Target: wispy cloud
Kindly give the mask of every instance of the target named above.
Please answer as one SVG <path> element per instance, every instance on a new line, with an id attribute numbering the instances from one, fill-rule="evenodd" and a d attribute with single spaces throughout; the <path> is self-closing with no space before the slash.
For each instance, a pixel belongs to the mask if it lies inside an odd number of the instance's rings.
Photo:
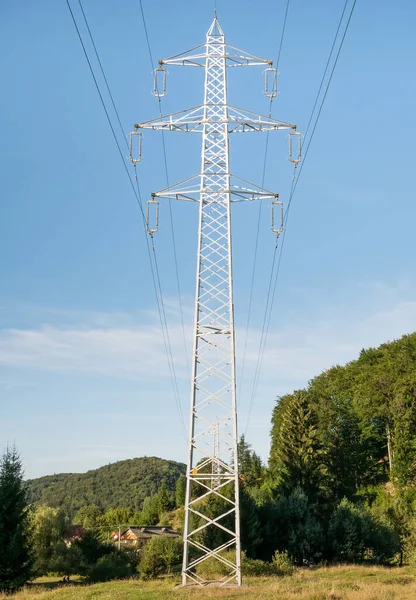
<path id="1" fill-rule="evenodd" d="M 16 328 L 0 329 L 0 365 L 47 371 L 105 375 L 127 379 L 158 379 L 169 376 L 163 339 L 154 313 L 146 312 L 136 316 L 120 313 L 83 313 L 79 324 L 61 326 L 44 324 L 32 329 Z M 298 321 L 294 318 L 277 332 L 271 330 L 263 360 L 263 385 L 274 387 L 276 391 L 305 384 L 310 377 L 335 364 L 350 361 L 364 347 L 377 345 L 386 340 L 395 338 L 414 329 L 416 321 L 416 299 L 402 299 L 400 294 L 382 285 L 372 285 L 374 297 L 367 300 L 366 308 L 340 307 L 324 314 L 315 313 L 308 321 Z M 187 380 L 186 362 L 183 345 L 183 334 L 177 307 L 172 300 L 170 304 L 170 339 L 178 377 Z M 252 328 L 249 332 L 245 377 L 250 381 L 257 363 L 260 331 Z M 238 346 L 242 346 L 242 335 L 237 340 Z M 190 327 L 186 333 L 190 338 Z"/>
<path id="2" fill-rule="evenodd" d="M 23 434 L 19 444 L 28 457 L 28 473 L 39 475 L 56 468 L 60 471 L 80 471 L 141 453 L 182 458 L 186 450 L 173 403 L 169 371 L 157 313 L 146 311 L 137 314 L 51 311 L 37 311 L 37 319 L 19 313 L 13 327 L 0 328 L 0 400 L 13 391 L 6 387 L 15 383 L 37 381 L 37 399 L 40 391 L 60 399 L 61 411 L 67 400 L 64 390 L 67 383 L 73 386 L 73 375 L 83 375 L 72 390 L 85 401 L 84 422 L 71 433 L 71 446 L 67 446 L 64 440 L 45 439 L 42 432 L 38 441 L 33 431 Z M 416 290 L 410 284 L 397 289 L 374 283 L 362 289 L 357 288 L 352 299 L 343 297 L 337 302 L 309 302 L 306 316 L 305 306 L 294 307 L 271 327 L 263 360 L 261 376 L 249 425 L 249 440 L 264 459 L 268 456 L 270 417 L 276 396 L 306 385 L 310 378 L 337 363 L 342 364 L 355 358 L 363 347 L 374 346 L 414 330 L 416 321 Z M 244 379 L 238 399 L 240 431 L 244 432 L 258 357 L 261 329 L 252 327 L 249 331 Z M 180 315 L 173 301 L 168 316 L 170 337 L 183 406 L 186 411 L 188 381 Z M 149 427 L 140 437 L 140 450 L 135 443 L 125 439 L 123 424 L 136 419 L 144 416 Z M 9 425 L 3 420 L 3 434 L 7 441 L 10 431 L 21 431 L 20 413 L 9 417 Z M 237 373 L 240 373 L 245 328 L 237 329 Z M 32 406 L 31 393 L 16 389 L 13 399 L 24 398 L 27 406 Z M 113 401 L 131 388 L 135 389 L 129 403 Z M 185 317 L 187 338 L 190 338 L 192 318 L 189 310 Z M 59 374 L 57 386 L 51 391 L 48 374 Z M 88 422 L 100 423 L 96 435 L 91 435 Z M 57 429 L 68 416 L 68 410 L 63 417 L 56 417 Z M 36 420 L 36 411 L 29 408 L 28 419 Z M 90 401 L 91 392 L 100 399 L 100 403 Z M 47 443 L 47 450 L 35 446 L 40 443 Z M 85 377 L 97 377 L 85 385 Z M 42 389 L 44 374 L 48 385 Z M 9 403 L 11 410 L 19 404 Z M 149 389 L 153 393 L 149 404 Z"/>
<path id="3" fill-rule="evenodd" d="M 156 326 L 143 325 L 139 327 L 117 327 L 102 329 L 94 328 L 60 328 L 49 326 L 43 326 L 35 330 L 12 329 L 0 331 L 0 364 L 34 369 L 97 374 L 114 376 L 124 378 L 137 378 L 168 375 L 168 370 L 164 368 L 166 358 L 163 340 Z M 177 357 L 180 367 L 182 358 L 178 348 L 183 342 L 175 326 L 170 333 L 173 351 Z"/>
<path id="4" fill-rule="evenodd" d="M 371 284 L 361 290 L 357 290 L 357 301 L 354 306 L 349 304 L 329 307 L 317 314 L 317 310 L 312 310 L 308 320 L 303 316 L 302 320 L 293 319 L 281 327 L 278 333 L 272 330 L 269 334 L 267 346 L 263 358 L 261 384 L 276 395 L 304 385 L 314 376 L 336 364 L 343 364 L 357 357 L 362 348 L 375 346 L 416 330 L 416 291 L 406 288 L 390 288 L 380 284 Z M 249 335 L 246 372 L 248 381 L 254 375 L 253 366 L 257 364 L 260 332 L 252 329 Z"/>

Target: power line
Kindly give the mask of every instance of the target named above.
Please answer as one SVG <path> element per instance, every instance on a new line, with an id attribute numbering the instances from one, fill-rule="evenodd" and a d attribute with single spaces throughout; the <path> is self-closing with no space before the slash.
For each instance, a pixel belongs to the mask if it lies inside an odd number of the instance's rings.
<path id="1" fill-rule="evenodd" d="M 312 110 L 310 116 L 304 135 L 304 139 L 306 139 L 308 134 L 309 130 L 319 97 L 328 69 L 338 36 L 347 5 L 348 5 L 349 0 L 345 0 L 343 9 L 333 41 L 331 48 L 324 71 L 321 80 L 319 87 Z"/>
<path id="2" fill-rule="evenodd" d="M 287 216 L 288 219 L 288 213 L 292 199 L 298 183 L 299 178 L 302 172 L 305 161 L 308 154 L 311 143 L 315 133 L 328 92 L 338 61 L 353 14 L 357 0 L 354 0 L 346 25 L 335 60 L 320 106 L 306 149 L 304 154 L 303 161 L 301 162 L 298 174 L 292 190 L 289 197 Z M 319 95 L 320 90 L 318 92 Z"/>
<path id="3" fill-rule="evenodd" d="M 248 313 L 245 333 L 242 363 L 239 382 L 239 391 L 240 393 L 243 384 L 243 380 L 247 350 L 249 328 L 251 321 L 252 306 L 255 278 L 257 267 L 257 261 L 261 219 L 263 203 L 260 201 L 257 218 L 255 244 L 250 289 L 248 307 Z M 290 4 L 290 0 L 287 0 L 286 5 L 281 34 L 276 63 L 276 73 L 279 65 L 286 28 L 287 18 Z M 264 187 L 269 145 L 269 130 L 266 134 L 264 158 L 262 178 L 262 187 Z M 270 98 L 269 113 L 269 119 L 272 115 L 273 96 Z"/>
<path id="4" fill-rule="evenodd" d="M 276 271 L 274 275 L 274 267 L 276 260 L 276 247 L 274 253 L 271 277 L 269 282 L 268 299 L 272 288 L 271 299 L 269 310 L 266 309 L 261 338 L 258 358 L 255 375 L 246 428 L 247 430 L 252 411 L 254 400 L 258 385 L 263 357 L 267 340 L 268 333 L 279 273 L 286 234 L 287 224 L 289 216 L 291 203 L 313 138 L 322 110 L 332 79 L 338 60 L 349 26 L 356 4 L 356 0 L 354 0 L 349 16 L 334 63 L 320 106 L 305 153 L 296 178 L 293 178 L 288 205 L 284 221 L 284 229 L 278 262 Z M 341 16 L 337 31 L 337 36 L 345 11 L 345 5 Z M 271 288 L 271 282 L 274 277 L 274 283 Z M 322 86 L 319 87 L 318 94 L 319 95 Z M 313 112 L 316 106 L 317 99 L 314 105 Z M 330 54 L 334 51 L 332 46 Z M 328 70 L 326 65 L 325 70 Z"/>
<path id="5" fill-rule="evenodd" d="M 146 219 L 142 205 L 137 194 L 129 172 L 119 143 L 113 125 L 97 80 L 85 46 L 73 12 L 70 5 L 69 0 L 66 0 L 67 5 L 71 15 L 73 23 L 83 50 L 84 54 L 86 60 L 97 91 L 106 116 L 107 121 L 112 133 L 112 135 L 123 163 L 123 166 L 128 177 L 134 194 L 135 194 L 141 213 L 144 225 L 146 224 Z"/>
<path id="6" fill-rule="evenodd" d="M 277 59 L 276 62 L 276 69 L 277 71 L 280 61 L 281 53 L 283 44 L 286 27 L 288 13 L 290 2 L 290 0 L 287 0 L 284 18 L 280 42 Z"/>
<path id="7" fill-rule="evenodd" d="M 160 322 L 162 330 L 162 335 L 170 373 L 173 385 L 174 395 L 181 423 L 186 438 L 186 432 L 179 395 L 177 381 L 169 335 L 163 298 L 156 253 L 156 250 L 152 242 L 154 266 L 152 259 L 152 254 L 148 237 L 146 233 L 146 219 L 144 211 L 137 174 L 135 175 L 137 192 L 128 169 L 115 131 L 97 79 L 80 32 L 76 19 L 71 7 L 69 0 L 66 0 L 67 5 L 92 77 L 108 122 L 114 140 L 125 171 L 127 175 L 141 213 L 145 236 L 148 255 Z M 107 81 L 103 69 L 86 17 L 85 13 L 82 9 L 83 16 L 87 26 L 105 81 Z M 116 114 L 118 114 L 113 98 L 112 100 Z M 118 116 L 118 121 L 122 131 L 121 121 Z M 107 88 L 112 98 L 112 96 L 107 82 Z M 78 1 L 82 10 L 81 1 Z M 165 333 L 164 326 L 167 328 Z"/>
<path id="8" fill-rule="evenodd" d="M 170 222 L 175 270 L 176 282 L 178 293 L 180 312 L 182 331 L 184 350 L 187 369 L 190 375 L 190 368 L 187 349 L 182 298 L 177 255 L 177 249 L 171 199 L 168 199 L 169 214 Z M 140 8 L 146 41 L 153 73 L 155 70 L 153 56 L 151 49 L 150 40 L 143 7 L 142 0 L 139 0 Z M 167 187 L 169 187 L 169 179 L 167 157 L 165 138 L 164 133 L 165 133 L 162 129 L 161 134 L 164 162 L 165 175 Z M 157 80 L 155 88 L 156 89 L 159 106 L 160 115 L 162 118 L 163 113 L 162 108 L 162 102 L 161 97 L 157 88 Z"/>
<path id="9" fill-rule="evenodd" d="M 284 229 L 281 243 L 279 256 L 277 261 L 276 276 L 275 274 L 275 270 L 278 246 L 276 245 L 274 249 L 270 276 L 267 293 L 265 309 L 260 339 L 259 350 L 258 352 L 249 407 L 245 431 L 246 436 L 251 417 L 258 386 L 263 358 L 267 340 L 271 316 L 274 300 L 277 280 L 280 270 L 281 259 L 286 229 Z M 294 179 L 292 179 L 292 191 L 294 184 Z"/>
<path id="10" fill-rule="evenodd" d="M 248 428 L 257 391 L 267 339 L 280 269 L 290 209 L 294 194 L 308 154 L 327 95 L 349 27 L 356 4 L 356 0 L 354 0 L 349 15 L 330 75 L 312 130 L 299 170 L 296 177 L 296 166 L 293 178 L 286 212 L 284 220 L 284 228 L 276 270 L 275 269 L 277 247 L 275 247 L 273 258 L 272 269 L 269 282 L 266 309 L 263 321 L 263 325 L 255 373 L 246 426 L 246 433 Z M 323 83 L 339 32 L 345 12 L 346 6 L 349 0 L 346 0 L 340 19 L 335 37 L 316 98 L 309 121 L 308 128 L 312 119 L 322 87 Z"/>
<path id="11" fill-rule="evenodd" d="M 122 133 L 127 146 L 128 148 L 128 144 L 126 139 L 124 136 L 124 130 L 121 121 L 110 87 L 102 65 L 98 51 L 85 13 L 83 7 L 81 0 L 78 0 L 79 4 L 84 20 L 97 60 L 111 101 L 120 129 Z"/>
<path id="12" fill-rule="evenodd" d="M 168 355 L 168 364 L 176 396 L 179 402 L 179 394 L 175 371 L 173 365 L 174 361 L 173 358 L 165 308 L 163 300 L 163 296 L 156 253 L 152 239 L 153 260 L 155 264 L 156 280 L 153 271 L 149 242 L 146 235 L 147 245 L 158 309 L 166 351 Z M 125 141 L 128 149 L 128 144 L 124 135 L 124 131 L 114 99 L 93 37 L 81 0 L 78 0 L 79 4 L 90 39 L 104 80 L 116 115 L 122 136 Z M 137 191 L 136 197 L 144 219 L 143 205 L 136 168 L 136 163 L 134 166 Z M 98 83 L 95 77 L 92 66 L 88 58 L 84 44 L 82 44 L 85 53 L 99 93 L 103 103 L 104 102 L 98 86 Z M 186 433 L 182 414 L 181 418 L 184 430 Z M 103 105 L 109 120 L 109 116 L 104 103 Z M 128 172 L 126 164 L 123 157 L 123 164 Z M 80 33 L 77 27 L 78 35 Z M 128 174 L 131 182 L 130 174 Z M 146 227 L 145 221 L 144 226 Z M 114 130 L 112 129 L 114 135 Z"/>

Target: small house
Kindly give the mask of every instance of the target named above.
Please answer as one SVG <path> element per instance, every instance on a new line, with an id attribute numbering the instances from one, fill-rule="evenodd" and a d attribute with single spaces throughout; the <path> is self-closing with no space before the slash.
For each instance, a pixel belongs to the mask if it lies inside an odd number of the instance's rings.
<path id="1" fill-rule="evenodd" d="M 133 545 L 139 545 L 154 537 L 161 537 L 180 538 L 181 534 L 175 531 L 172 527 L 168 526 L 136 527 L 132 526 L 121 532 L 120 541 L 121 543 Z M 113 541 L 118 542 L 118 533 L 112 533 Z"/>
<path id="2" fill-rule="evenodd" d="M 65 534 L 64 541 L 67 547 L 71 546 L 74 541 L 83 539 L 82 537 L 86 530 L 82 525 L 68 524 L 66 528 Z"/>

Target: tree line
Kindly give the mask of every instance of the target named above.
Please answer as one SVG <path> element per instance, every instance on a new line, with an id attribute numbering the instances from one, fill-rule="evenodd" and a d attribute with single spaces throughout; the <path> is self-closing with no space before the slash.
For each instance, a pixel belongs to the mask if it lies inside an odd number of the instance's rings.
<path id="1" fill-rule="evenodd" d="M 376 348 L 363 350 L 357 359 L 344 366 L 336 366 L 313 378 L 305 388 L 278 398 L 272 416 L 270 457 L 267 467 L 242 436 L 238 446 L 243 567 L 250 574 L 289 574 L 293 565 L 334 562 L 371 563 L 397 565 L 416 560 L 416 340 L 415 333 Z M 78 501 L 78 510 L 74 512 L 74 503 L 49 506 L 41 503 L 29 504 L 20 460 L 15 449 L 7 449 L 0 464 L 0 589 L 16 590 L 32 577 L 53 571 L 68 576 L 76 574 L 92 581 L 140 574 L 144 579 L 180 566 L 182 548 L 180 540 L 155 539 L 140 548 L 119 550 L 109 539 L 110 531 L 129 526 L 170 525 L 182 532 L 184 516 L 185 480 L 181 470 L 172 483 L 172 463 L 163 464 L 169 477 L 141 501 L 112 507 Z M 208 547 L 221 545 L 225 533 L 216 528 L 200 531 L 201 542 Z M 70 522 L 83 525 L 87 533 L 69 545 L 64 542 L 66 528 Z M 205 514 L 217 514 L 222 498 L 203 498 Z M 223 489 L 223 495 L 232 494 L 231 484 Z M 203 568 L 215 568 L 206 563 Z"/>
<path id="2" fill-rule="evenodd" d="M 324 560 L 354 562 L 368 561 L 393 564 L 415 559 L 416 547 L 416 334 L 411 334 L 389 343 L 362 351 L 357 359 L 344 366 L 335 366 L 312 379 L 306 388 L 278 398 L 272 415 L 271 446 L 268 468 L 259 468 L 259 458 L 245 446 L 240 449 L 241 471 L 252 473 L 243 486 L 244 504 L 252 526 L 244 528 L 245 546 L 250 553 L 268 560 L 275 548 L 287 550 L 296 562 Z"/>
<path id="3" fill-rule="evenodd" d="M 68 516 L 72 518 L 79 509 L 87 505 L 95 505 L 104 511 L 112 508 L 127 507 L 135 511 L 141 511 L 145 498 L 155 495 L 164 483 L 169 490 L 174 491 L 178 477 L 185 474 L 186 468 L 184 464 L 155 457 L 141 457 L 116 462 L 84 473 L 73 473 L 49 475 L 25 482 L 27 489 L 30 503 L 41 504 L 63 509 Z"/>
<path id="4" fill-rule="evenodd" d="M 184 477 L 179 478 L 173 493 L 164 482 L 157 493 L 145 499 L 142 511 L 135 511 L 131 508 L 114 508 L 106 511 L 95 505 L 85 506 L 71 519 L 62 507 L 52 507 L 45 505 L 29 504 L 27 489 L 23 480 L 22 462 L 15 448 L 7 448 L 0 462 L 0 591 L 13 592 L 19 589 L 27 582 L 39 576 L 51 574 L 63 576 L 68 583 L 71 576 L 77 575 L 90 582 L 105 581 L 109 579 L 139 576 L 145 579 L 163 572 L 169 572 L 173 565 L 181 562 L 182 540 L 177 538 L 166 538 L 152 539 L 144 545 L 140 544 L 134 548 L 125 545 L 119 549 L 110 538 L 110 532 L 129 525 L 146 526 L 161 522 L 168 524 L 168 513 L 184 503 Z M 71 521 L 84 527 L 82 534 L 69 537 Z"/>

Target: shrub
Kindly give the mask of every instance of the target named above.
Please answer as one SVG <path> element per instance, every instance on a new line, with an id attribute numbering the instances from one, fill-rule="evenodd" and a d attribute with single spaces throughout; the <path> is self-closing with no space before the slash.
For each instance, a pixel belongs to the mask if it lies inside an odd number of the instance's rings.
<path id="1" fill-rule="evenodd" d="M 80 574 L 83 557 L 82 550 L 77 545 L 73 544 L 68 548 L 62 539 L 55 547 L 53 557 L 50 564 L 50 570 L 55 572 L 61 575 L 68 576 Z"/>
<path id="2" fill-rule="evenodd" d="M 329 523 L 329 531 L 330 543 L 335 560 L 350 562 L 362 562 L 366 560 L 379 563 L 389 563 L 400 548 L 398 538 L 391 525 L 375 517 L 367 508 L 356 505 L 344 498 L 334 512 Z"/>
<path id="3" fill-rule="evenodd" d="M 241 571 L 243 576 L 256 577 L 264 577 L 275 576 L 279 574 L 273 563 L 266 562 L 259 559 L 255 559 L 247 558 L 245 554 L 242 552 Z"/>
<path id="4" fill-rule="evenodd" d="M 90 530 L 85 532 L 81 539 L 74 541 L 69 549 L 80 554 L 78 573 L 82 576 L 90 577 L 89 576 L 90 569 L 103 557 L 116 551 L 114 544 L 105 544 L 100 541 L 98 537 L 98 534 Z"/>
<path id="5" fill-rule="evenodd" d="M 101 557 L 97 562 L 88 569 L 88 579 L 93 582 L 101 582 L 108 581 L 112 579 L 120 579 L 132 576 L 135 572 L 135 565 L 131 563 L 130 558 L 127 553 L 117 551 Z"/>
<path id="6" fill-rule="evenodd" d="M 292 575 L 294 570 L 294 566 L 289 556 L 287 551 L 280 552 L 276 551 L 273 556 L 272 563 L 279 572 L 278 574 L 283 575 Z"/>
<path id="7" fill-rule="evenodd" d="M 298 564 L 302 564 L 306 561 L 315 561 L 321 558 L 324 545 L 323 528 L 311 511 L 306 494 L 298 487 L 288 495 L 281 495 L 272 506 L 271 549 L 271 555 L 276 548 L 280 551 L 287 551 L 291 559 Z"/>
<path id="8" fill-rule="evenodd" d="M 411 518 L 413 519 L 409 519 L 407 530 L 407 535 L 404 540 L 403 547 L 404 561 L 412 566 L 416 566 L 416 518 Z"/>
<path id="9" fill-rule="evenodd" d="M 102 544 L 92 532 L 87 532 L 81 540 L 77 540 L 68 547 L 62 542 L 56 547 L 54 559 L 51 563 L 51 569 L 62 575 L 80 575 L 94 582 L 105 581 L 133 576 L 137 573 L 137 551 L 132 548 L 123 548 L 119 551 L 114 545 Z"/>
<path id="10" fill-rule="evenodd" d="M 271 563 L 257 559 L 248 558 L 245 552 L 241 552 L 241 571 L 243 576 L 254 577 L 266 577 L 288 575 L 293 572 L 293 565 L 286 553 L 282 553 L 276 552 Z M 215 558 L 209 558 L 197 566 L 197 574 L 206 580 L 216 580 L 220 579 L 229 573 L 230 569 L 226 564 Z M 235 562 L 235 552 L 231 550 L 221 553 L 221 556 L 233 563 Z"/>
<path id="11" fill-rule="evenodd" d="M 198 564 L 196 568 L 196 572 L 199 576 L 208 581 L 214 581 L 220 579 L 226 575 L 230 572 L 230 567 L 217 558 L 211 557 Z M 221 557 L 233 563 L 235 562 L 235 552 L 231 550 L 221 552 Z"/>
<path id="12" fill-rule="evenodd" d="M 152 579 L 163 573 L 169 574 L 174 566 L 181 564 L 182 560 L 182 540 L 177 538 L 159 537 L 154 537 L 146 543 L 141 552 L 139 568 L 142 579 Z"/>
<path id="13" fill-rule="evenodd" d="M 377 495 L 367 501 L 371 513 L 376 520 L 388 526 L 395 534 L 399 548 L 399 564 L 408 563 L 414 563 L 416 556 L 416 490 L 410 487 L 402 489 L 396 494 L 390 484 L 377 488 Z"/>

